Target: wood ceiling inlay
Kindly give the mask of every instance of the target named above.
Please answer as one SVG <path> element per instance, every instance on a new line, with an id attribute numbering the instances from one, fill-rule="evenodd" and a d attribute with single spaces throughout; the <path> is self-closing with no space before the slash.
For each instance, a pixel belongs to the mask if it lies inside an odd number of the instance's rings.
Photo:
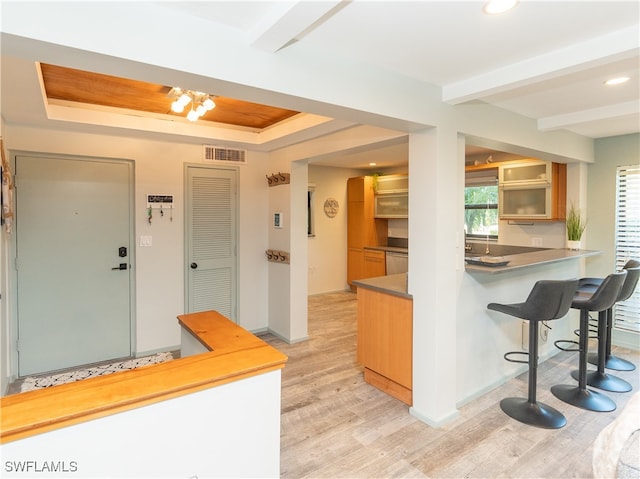
<path id="1" fill-rule="evenodd" d="M 48 99 L 60 100 L 154 113 L 181 117 L 185 117 L 189 107 L 181 114 L 174 113 L 170 108 L 173 99 L 167 96 L 171 87 L 47 64 L 41 63 L 41 68 L 45 91 Z M 300 112 L 217 96 L 214 100 L 217 107 L 207 113 L 197 122 L 208 121 L 258 129 L 264 129 L 299 113 Z M 216 92 L 206 92 L 214 96 Z"/>

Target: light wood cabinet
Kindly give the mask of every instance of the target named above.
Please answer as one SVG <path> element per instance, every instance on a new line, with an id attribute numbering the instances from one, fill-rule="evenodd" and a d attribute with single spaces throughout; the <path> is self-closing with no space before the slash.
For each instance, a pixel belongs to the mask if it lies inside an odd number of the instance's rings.
<path id="1" fill-rule="evenodd" d="M 355 290 L 352 281 L 369 277 L 365 275 L 364 247 L 386 245 L 387 239 L 387 220 L 374 218 L 374 201 L 373 178 L 369 176 L 348 179 L 347 186 L 347 255 L 347 280 L 351 288 Z"/>
<path id="2" fill-rule="evenodd" d="M 363 253 L 363 264 L 364 268 L 363 273 L 365 278 L 384 276 L 386 273 L 386 255 L 384 251 L 370 250 L 365 249 Z"/>
<path id="3" fill-rule="evenodd" d="M 566 165 L 557 163 L 536 161 L 524 161 L 499 166 L 499 218 L 503 220 L 564 220 L 566 216 Z"/>
<path id="4" fill-rule="evenodd" d="M 385 293 L 363 287 L 359 287 L 357 292 L 358 298 L 357 327 L 357 361 L 364 366 L 364 377 L 367 382 L 409 405 L 412 405 L 412 299 Z"/>
<path id="5" fill-rule="evenodd" d="M 504 220 L 553 221 L 561 221 L 566 219 L 566 185 L 567 179 L 566 164 L 555 163 L 538 160 L 518 160 L 512 161 L 465 167 L 466 172 L 482 170 L 497 170 L 499 177 L 499 219 Z"/>

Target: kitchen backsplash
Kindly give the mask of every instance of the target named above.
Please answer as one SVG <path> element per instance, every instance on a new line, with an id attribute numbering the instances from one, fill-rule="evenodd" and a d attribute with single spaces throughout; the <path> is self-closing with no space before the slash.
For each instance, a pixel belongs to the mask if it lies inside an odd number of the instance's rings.
<path id="1" fill-rule="evenodd" d="M 408 239 L 406 238 L 400 238 L 389 236 L 388 235 L 387 242 L 387 246 L 403 248 L 408 248 Z"/>
<path id="2" fill-rule="evenodd" d="M 408 239 L 408 219 L 388 219 L 388 237 Z"/>

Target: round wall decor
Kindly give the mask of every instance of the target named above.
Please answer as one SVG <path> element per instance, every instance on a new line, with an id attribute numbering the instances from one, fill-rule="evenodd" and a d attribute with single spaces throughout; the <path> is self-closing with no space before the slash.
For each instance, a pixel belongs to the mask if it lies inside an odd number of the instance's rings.
<path id="1" fill-rule="evenodd" d="M 327 198 L 324 203 L 324 211 L 326 215 L 330 218 L 334 218 L 337 214 L 339 209 L 339 205 L 338 201 L 334 198 Z"/>

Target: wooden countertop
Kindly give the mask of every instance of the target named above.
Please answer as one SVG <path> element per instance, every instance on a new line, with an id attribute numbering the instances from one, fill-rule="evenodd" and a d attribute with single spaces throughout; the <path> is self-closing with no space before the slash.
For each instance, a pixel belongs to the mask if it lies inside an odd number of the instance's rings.
<path id="1" fill-rule="evenodd" d="M 181 325 L 192 333 L 210 352 L 126 371 L 38 390 L 16 394 L 0 398 L 0 443 L 5 443 L 173 398 L 283 368 L 287 360 L 285 355 L 215 311 L 178 316 Z"/>
<path id="2" fill-rule="evenodd" d="M 353 282 L 357 287 L 361 287 L 383 293 L 402 297 L 412 299 L 412 295 L 408 294 L 407 289 L 407 273 L 403 273 L 399 274 L 377 277 L 357 280 Z"/>
<path id="3" fill-rule="evenodd" d="M 590 256 L 601 254 L 601 251 L 587 250 L 549 249 L 532 252 L 502 256 L 504 260 L 510 262 L 504 266 L 487 266 L 466 264 L 465 268 L 466 272 L 473 273 L 480 273 L 497 274 L 534 266 Z"/>

